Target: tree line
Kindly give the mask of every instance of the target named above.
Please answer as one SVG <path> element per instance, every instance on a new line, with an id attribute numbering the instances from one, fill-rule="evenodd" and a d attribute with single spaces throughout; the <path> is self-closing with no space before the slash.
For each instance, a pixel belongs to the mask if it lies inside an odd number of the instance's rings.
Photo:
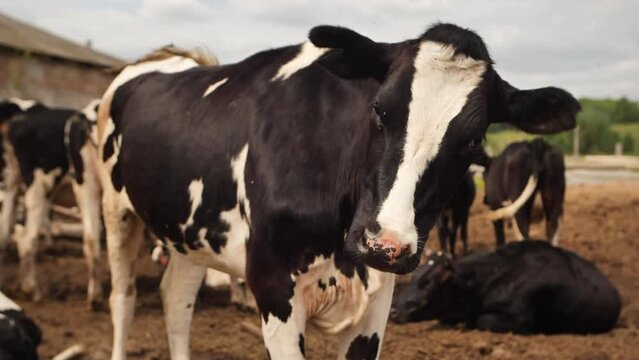
<path id="1" fill-rule="evenodd" d="M 580 154 L 614 154 L 616 143 L 622 143 L 623 154 L 639 155 L 639 103 L 623 97 L 619 99 L 602 99 L 584 98 L 580 99 L 582 110 L 578 115 Z M 547 141 L 560 148 L 567 153 L 573 153 L 573 131 L 569 131 L 545 137 Z M 509 138 L 509 134 L 503 131 L 514 132 L 510 128 L 503 126 L 492 126 L 489 130 L 488 141 L 489 146 L 496 147 L 495 151 L 500 151 L 504 138 Z M 513 134 L 513 141 L 521 139 L 523 136 Z"/>

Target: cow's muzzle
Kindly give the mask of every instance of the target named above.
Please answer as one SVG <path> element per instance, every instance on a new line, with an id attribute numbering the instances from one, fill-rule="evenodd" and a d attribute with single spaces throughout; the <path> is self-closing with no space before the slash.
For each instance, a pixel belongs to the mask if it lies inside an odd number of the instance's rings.
<path id="1" fill-rule="evenodd" d="M 365 229 L 360 240 L 355 241 L 356 245 L 351 244 L 347 244 L 347 251 L 352 252 L 361 261 L 367 265 L 382 271 L 400 274 L 408 273 L 415 269 L 419 262 L 419 251 L 416 255 L 412 253 L 409 245 L 401 244 L 395 232 L 382 230 L 375 232 Z"/>

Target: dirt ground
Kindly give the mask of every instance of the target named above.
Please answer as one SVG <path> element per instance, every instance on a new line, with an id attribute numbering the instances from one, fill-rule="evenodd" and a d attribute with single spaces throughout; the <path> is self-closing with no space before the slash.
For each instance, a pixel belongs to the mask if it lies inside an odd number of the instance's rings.
<path id="1" fill-rule="evenodd" d="M 613 280 L 623 296 L 623 311 L 618 326 L 611 333 L 594 336 L 519 336 L 508 334 L 501 335 L 442 326 L 433 321 L 406 325 L 389 324 L 381 353 L 381 359 L 565 359 L 584 360 L 639 359 L 639 240 L 639 182 L 592 185 L 572 185 L 568 188 L 561 245 L 596 263 L 599 268 Z M 80 243 L 60 240 L 40 256 L 39 271 L 46 292 L 45 301 L 34 303 L 23 299 L 15 292 L 17 265 L 15 257 L 0 272 L 2 289 L 15 298 L 43 329 L 44 339 L 39 351 L 45 360 L 73 344 L 82 343 L 87 347 L 86 359 L 108 359 L 110 354 L 111 328 L 108 311 L 89 312 L 84 303 L 85 270 Z M 242 329 L 242 322 L 260 323 L 257 315 L 239 311 L 229 304 L 228 296 L 224 290 L 202 290 L 199 297 L 194 317 L 192 347 L 193 359 L 267 359 L 260 338 Z M 131 333 L 128 351 L 131 359 L 169 359 L 158 289 L 160 269 L 148 260 L 148 256 L 140 261 L 136 315 Z M 310 359 L 335 358 L 336 338 L 323 336 L 311 329 L 307 333 L 307 354 Z M 470 246 L 476 251 L 490 248 L 494 245 L 492 226 L 475 215 L 470 223 Z M 544 221 L 533 224 L 532 237 L 544 237 Z M 481 193 L 475 198 L 474 215 L 484 211 Z M 429 247 L 438 248 L 435 234 L 431 234 Z"/>

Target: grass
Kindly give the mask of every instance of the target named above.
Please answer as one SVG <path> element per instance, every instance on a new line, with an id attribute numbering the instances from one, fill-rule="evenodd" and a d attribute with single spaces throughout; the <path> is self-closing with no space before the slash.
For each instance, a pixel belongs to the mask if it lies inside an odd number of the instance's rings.
<path id="1" fill-rule="evenodd" d="M 500 154 L 507 145 L 513 142 L 533 139 L 535 135 L 528 134 L 518 130 L 513 129 L 511 130 L 505 130 L 487 133 L 486 140 L 486 145 L 489 147 L 493 154 Z M 634 151 L 627 155 L 635 155 L 639 156 L 639 123 L 630 123 L 626 124 L 616 124 L 612 126 L 613 130 L 623 137 L 625 134 L 629 134 L 633 137 L 634 143 Z"/>
<path id="2" fill-rule="evenodd" d="M 490 149 L 493 155 L 500 154 L 508 144 L 514 142 L 533 139 L 535 135 L 525 133 L 521 131 L 517 130 L 503 130 L 496 132 L 491 132 L 487 133 L 486 138 L 486 144 Z"/>

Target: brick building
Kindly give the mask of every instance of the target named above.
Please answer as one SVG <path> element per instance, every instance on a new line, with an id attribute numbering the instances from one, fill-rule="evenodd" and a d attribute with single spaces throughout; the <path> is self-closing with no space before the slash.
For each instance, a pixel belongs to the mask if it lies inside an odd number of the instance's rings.
<path id="1" fill-rule="evenodd" d="M 48 105 L 81 108 L 93 98 L 100 97 L 115 75 L 110 69 L 119 67 L 124 63 L 120 60 L 82 45 L 77 44 L 0 13 L 0 98 L 15 97 L 38 100 Z"/>

